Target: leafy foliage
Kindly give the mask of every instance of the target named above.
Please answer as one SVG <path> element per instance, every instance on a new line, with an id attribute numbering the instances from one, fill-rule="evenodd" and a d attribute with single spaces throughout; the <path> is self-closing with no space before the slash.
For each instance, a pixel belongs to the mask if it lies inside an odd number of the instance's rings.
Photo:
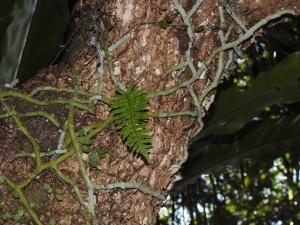
<path id="1" fill-rule="evenodd" d="M 158 23 L 160 24 L 158 24 L 160 28 L 165 29 L 173 22 L 173 20 L 172 16 L 166 15 L 168 16 L 164 16 L 166 17 Z"/>
<path id="2" fill-rule="evenodd" d="M 233 135 L 211 135 L 192 144 L 191 149 L 191 159 L 185 168 L 185 171 L 189 171 L 185 177 L 185 182 L 195 180 L 201 174 L 205 173 L 220 172 L 224 169 L 225 165 L 230 165 L 239 164 L 243 158 L 254 158 L 257 160 L 266 160 L 278 157 L 285 151 L 297 151 L 300 145 L 300 115 L 287 115 L 275 121 L 270 119 L 256 122 L 256 123 L 251 130 L 251 127 L 246 127 Z M 181 186 L 179 183 L 177 187 Z"/>
<path id="3" fill-rule="evenodd" d="M 247 90 L 242 92 L 233 86 L 223 91 L 221 91 L 217 99 L 218 103 L 217 103 L 205 128 L 201 135 L 203 137 L 210 133 L 217 134 L 223 134 L 234 133 L 240 129 L 253 119 L 253 118 L 261 113 L 266 106 L 270 106 L 274 104 L 290 104 L 300 100 L 300 81 L 299 83 L 300 75 L 300 52 L 295 52 L 284 59 L 283 61 L 267 71 L 260 73 Z"/>
<path id="4" fill-rule="evenodd" d="M 91 152 L 91 147 L 92 141 L 87 137 L 83 131 L 79 132 L 78 136 L 79 144 L 80 142 L 82 152 L 87 153 Z"/>
<path id="5" fill-rule="evenodd" d="M 148 159 L 148 152 L 150 148 L 151 144 L 151 138 L 147 123 L 148 119 L 148 115 L 146 109 L 148 101 L 147 95 L 144 92 L 137 89 L 133 86 L 129 86 L 127 92 L 117 88 L 117 95 L 112 99 L 111 104 L 114 121 L 121 129 L 121 135 L 122 139 L 127 141 L 128 146 L 135 152 L 139 154 Z"/>
<path id="6" fill-rule="evenodd" d="M 106 147 L 101 147 L 101 148 L 94 150 L 89 156 L 89 165 L 94 168 L 95 168 L 100 165 L 101 161 L 101 159 L 105 157 L 106 155 L 107 154 L 112 155 L 112 150 Z"/>
<path id="7" fill-rule="evenodd" d="M 239 224 L 243 225 L 256 224 L 260 224 L 264 225 L 271 224 L 299 224 L 300 220 L 299 189 L 300 168 L 299 167 L 299 152 L 293 152 L 292 154 L 286 153 L 276 160 L 246 161 L 242 162 L 239 166 L 225 169 L 221 172 L 214 175 L 203 175 L 199 176 L 195 184 L 186 186 L 181 192 L 172 195 L 171 201 L 167 203 L 161 212 L 157 225 L 164 225 L 187 224 L 194 225 L 203 224 L 218 225 L 223 224 L 234 225 Z"/>

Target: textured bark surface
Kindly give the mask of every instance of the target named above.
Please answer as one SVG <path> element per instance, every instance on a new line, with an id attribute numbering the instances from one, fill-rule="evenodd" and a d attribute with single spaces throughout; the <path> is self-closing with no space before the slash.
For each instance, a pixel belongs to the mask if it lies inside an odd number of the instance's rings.
<path id="1" fill-rule="evenodd" d="M 28 82 L 24 87 L 25 91 L 42 83 L 63 86 L 70 84 L 68 77 L 73 66 L 78 72 L 82 89 L 95 91 L 98 78 L 96 68 L 98 63 L 95 50 L 89 43 L 94 34 L 94 27 L 99 26 L 103 37 L 111 44 L 126 33 L 130 33 L 130 38 L 115 49 L 112 53 L 114 72 L 118 80 L 127 85 L 132 84 L 152 92 L 168 88 L 190 77 L 190 71 L 186 70 L 180 77 L 176 72 L 164 77 L 165 70 L 172 65 L 179 62 L 187 50 L 188 36 L 183 30 L 183 23 L 181 17 L 175 10 L 170 1 L 164 0 L 118 0 L 114 1 L 85 1 L 71 25 L 71 30 L 77 31 L 64 55 L 60 65 L 44 70 L 36 80 Z M 135 181 L 160 193 L 165 194 L 178 178 L 178 171 L 181 167 L 183 156 L 189 140 L 189 131 L 193 132 L 198 128 L 193 119 L 187 116 L 168 118 L 150 118 L 149 124 L 153 137 L 153 142 L 148 163 L 128 151 L 121 139 L 118 130 L 113 126 L 108 127 L 93 140 L 93 147 L 107 146 L 113 150 L 113 154 L 102 160 L 98 168 L 89 170 L 89 174 L 93 181 L 100 183 L 126 182 Z M 129 190 L 113 190 L 97 191 L 97 203 L 96 212 L 101 224 L 113 225 L 126 224 L 155 224 L 155 220 L 161 201 L 149 195 L 144 194 L 135 189 Z M 195 44 L 192 50 L 195 64 L 205 58 L 216 47 L 220 45 L 217 36 L 219 22 L 217 8 L 220 3 L 216 0 L 205 0 L 196 13 L 192 21 L 194 28 L 202 25 L 206 28 L 204 33 L 195 34 Z M 260 19 L 286 6 L 296 6 L 300 4 L 298 0 L 289 0 L 277 1 L 263 0 L 259 1 L 246 0 L 242 1 L 229 1 L 248 28 Z M 154 112 L 175 112 L 194 108 L 191 97 L 187 89 L 180 89 L 175 93 L 167 96 L 151 98 L 149 109 Z M 55 206 L 51 204 L 45 205 L 40 219 L 47 218 L 47 212 L 56 213 L 58 224 L 84 224 L 78 213 L 79 206 L 71 196 L 67 195 L 63 202 Z M 16 131 L 11 131 L 10 138 L 2 135 L 0 144 L 4 152 L 9 149 L 19 151 L 30 148 L 30 144 L 16 134 Z M 0 158 L 1 168 L 13 175 L 24 173 L 31 170 L 29 161 L 19 160 L 12 164 L 7 160 L 8 154 L 3 154 Z M 97 109 L 97 116 L 93 118 L 78 110 L 76 119 L 78 128 L 83 123 L 104 119 L 109 115 L 109 107 L 100 104 Z M 217 68 L 213 63 L 208 73 L 203 74 L 194 86 L 197 94 L 201 93 L 212 77 Z M 45 142 L 45 149 L 52 147 L 40 124 L 40 122 L 29 121 L 25 122 L 32 126 L 40 143 Z M 73 157 L 60 165 L 60 169 L 69 173 L 80 181 L 79 170 Z M 115 88 L 107 72 L 108 68 L 104 66 L 104 96 L 113 96 Z M 171 25 L 164 29 L 159 27 L 158 22 L 164 19 L 166 15 L 172 15 L 174 19 Z M 47 126 L 47 133 L 52 135 L 53 140 L 57 140 L 58 132 L 52 127 Z M 57 182 L 55 178 L 50 172 L 40 178 L 48 181 Z M 182 3 L 185 9 L 190 9 L 196 1 L 186 0 Z M 64 117 L 66 112 L 62 109 L 55 108 L 54 111 Z M 40 181 L 36 181 L 27 190 L 28 195 Z M 207 109 L 213 100 L 213 96 L 204 102 Z M 22 165 L 22 169 L 18 170 L 16 164 Z M 16 144 L 16 140 L 20 140 L 20 144 Z"/>

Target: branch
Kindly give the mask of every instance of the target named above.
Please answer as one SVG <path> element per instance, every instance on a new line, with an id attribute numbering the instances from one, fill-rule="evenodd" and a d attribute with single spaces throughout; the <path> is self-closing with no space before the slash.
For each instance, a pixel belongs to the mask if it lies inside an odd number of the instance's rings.
<path id="1" fill-rule="evenodd" d="M 157 192 L 153 191 L 148 188 L 143 186 L 140 184 L 136 182 L 121 182 L 117 183 L 103 184 L 99 184 L 93 183 L 94 189 L 103 190 L 107 190 L 119 188 L 120 189 L 137 189 L 143 193 L 150 195 L 162 201 L 163 201 L 165 200 L 165 196 Z"/>
<path id="2" fill-rule="evenodd" d="M 74 106 L 75 106 L 72 102 L 69 106 L 68 121 L 68 129 L 70 134 L 76 157 L 81 175 L 82 176 L 88 190 L 88 209 L 92 216 L 94 225 L 98 225 L 99 224 L 96 217 L 95 212 L 95 208 L 94 191 L 93 186 L 90 179 L 87 174 L 84 164 L 81 154 L 80 147 L 79 143 L 76 137 L 74 126 L 74 116 L 75 110 Z"/>
<path id="3" fill-rule="evenodd" d="M 173 112 L 148 112 L 148 115 L 152 117 L 169 117 L 186 116 L 197 117 L 197 112 L 186 110 L 187 111 Z"/>
<path id="4" fill-rule="evenodd" d="M 0 119 L 8 118 L 9 117 L 13 116 L 26 117 L 30 117 L 39 116 L 44 118 L 48 120 L 53 123 L 56 127 L 59 127 L 60 125 L 58 121 L 58 120 L 55 119 L 54 115 L 48 113 L 43 111 L 28 112 L 24 113 L 19 113 L 13 110 L 12 111 L 2 114 L 0 114 Z"/>
<path id="5" fill-rule="evenodd" d="M 16 111 L 11 109 L 10 108 L 4 101 L 5 100 L 1 99 L 1 103 L 6 111 L 11 114 L 14 115 L 13 118 L 16 124 L 19 131 L 23 133 L 23 134 L 31 143 L 33 147 L 34 152 L 36 161 L 36 166 L 37 168 L 40 167 L 41 163 L 40 148 L 39 144 L 29 131 L 23 124 L 19 117 L 16 115 L 18 115 Z"/>

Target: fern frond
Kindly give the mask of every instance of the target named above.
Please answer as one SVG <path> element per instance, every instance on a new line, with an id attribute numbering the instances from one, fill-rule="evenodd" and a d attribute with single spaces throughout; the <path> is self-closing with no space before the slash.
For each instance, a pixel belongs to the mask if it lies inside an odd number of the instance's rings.
<path id="1" fill-rule="evenodd" d="M 117 88 L 117 93 L 111 101 L 111 106 L 114 119 L 114 123 L 118 125 L 121 129 L 121 136 L 124 141 L 126 140 L 128 145 L 130 149 L 148 159 L 148 152 L 151 146 L 151 137 L 148 126 L 148 116 L 146 107 L 148 103 L 148 97 L 144 92 L 137 89 L 133 86 L 129 86 L 127 92 Z"/>

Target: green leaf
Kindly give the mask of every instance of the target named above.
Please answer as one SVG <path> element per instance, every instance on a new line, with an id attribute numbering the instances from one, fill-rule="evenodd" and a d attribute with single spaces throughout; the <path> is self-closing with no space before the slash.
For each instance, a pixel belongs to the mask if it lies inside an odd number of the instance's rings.
<path id="1" fill-rule="evenodd" d="M 80 144 L 84 144 L 85 140 L 87 139 L 86 136 L 79 136 L 78 140 Z"/>
<path id="2" fill-rule="evenodd" d="M 17 211 L 13 218 L 14 218 L 14 221 L 20 221 L 21 219 L 24 215 L 24 209 L 21 205 L 21 207 L 18 207 Z"/>
<path id="3" fill-rule="evenodd" d="M 53 191 L 51 187 L 48 183 L 44 183 L 42 186 L 45 191 L 47 191 L 48 194 L 49 192 L 49 194 L 53 192 L 51 191 Z"/>
<path id="4" fill-rule="evenodd" d="M 204 31 L 205 30 L 205 26 L 201 25 L 202 26 L 197 27 L 195 30 L 196 33 L 200 33 Z"/>
<path id="5" fill-rule="evenodd" d="M 159 22 L 159 27 L 163 29 L 166 29 L 168 25 L 166 21 L 164 20 L 163 20 Z"/>
<path id="6" fill-rule="evenodd" d="M 12 192 L 12 196 L 17 199 L 21 198 L 20 197 L 19 191 L 18 193 L 16 190 L 13 190 Z"/>
<path id="7" fill-rule="evenodd" d="M 109 148 L 105 147 L 101 147 L 101 148 L 95 150 L 100 158 L 104 157 L 106 154 L 112 155 L 110 154 L 112 154 L 112 150 Z"/>
<path id="8" fill-rule="evenodd" d="M 78 139 L 80 144 L 89 146 L 93 143 L 92 142 L 87 136 L 83 135 L 79 136 Z"/>
<path id="9" fill-rule="evenodd" d="M 276 121 L 270 119 L 262 121 L 258 121 L 251 125 L 251 127 L 246 127 L 235 134 L 231 135 L 210 135 L 197 141 L 192 144 L 188 161 L 185 163 L 183 173 L 184 179 L 177 184 L 174 190 L 178 190 L 185 185 L 192 182 L 199 177 L 199 174 L 206 173 L 219 172 L 224 169 L 227 165 L 233 165 L 241 162 L 242 159 L 247 159 L 264 160 L 277 157 L 284 152 L 289 151 L 298 151 L 300 144 L 300 115 L 286 115 Z"/>
<path id="10" fill-rule="evenodd" d="M 80 130 L 78 133 L 78 136 L 84 136 L 85 135 L 84 130 Z"/>
<path id="11" fill-rule="evenodd" d="M 54 196 L 56 200 L 60 202 L 63 201 L 64 197 L 62 194 L 60 194 L 56 193 Z"/>
<path id="12" fill-rule="evenodd" d="M 99 165 L 100 165 L 101 158 L 96 151 L 95 151 L 91 153 L 89 157 L 89 165 L 94 168 L 95 168 Z"/>
<path id="13" fill-rule="evenodd" d="M 1 202 L 1 205 L 0 205 L 2 213 L 8 212 L 9 211 L 7 207 L 4 202 Z"/>
<path id="14" fill-rule="evenodd" d="M 87 153 L 91 152 L 91 148 L 90 147 L 86 145 L 82 145 L 81 148 L 82 152 Z"/>
<path id="15" fill-rule="evenodd" d="M 148 159 L 148 152 L 151 146 L 151 139 L 150 132 L 148 128 L 148 119 L 147 108 L 148 100 L 147 95 L 143 92 L 139 90 L 134 88 L 134 86 L 129 86 L 127 92 L 119 89 L 117 91 L 117 95 L 112 99 L 111 104 L 112 111 L 114 119 L 114 123 L 118 125 L 121 129 L 121 136 L 124 141 L 127 141 L 127 144 L 131 150 L 141 155 L 146 159 Z"/>
<path id="16" fill-rule="evenodd" d="M 165 29 L 169 26 L 167 25 L 169 25 L 173 22 L 173 18 L 171 16 L 167 15 L 168 16 L 164 16 L 166 17 L 158 23 L 160 24 L 158 24 L 160 28 Z"/>
<path id="17" fill-rule="evenodd" d="M 266 106 L 270 106 L 274 104 L 291 104 L 300 100 L 300 52 L 296 52 L 291 54 L 271 69 L 267 71 L 260 73 L 256 79 L 252 82 L 252 86 L 245 91 L 242 92 L 231 86 L 231 87 L 223 91 L 220 91 L 217 98 L 215 107 L 205 128 L 198 137 L 202 137 L 212 133 L 213 134 L 226 134 L 233 133 L 242 128 L 256 116 L 260 114 Z"/>
<path id="18" fill-rule="evenodd" d="M 56 223 L 56 222 L 55 218 L 51 218 L 49 221 L 49 225 L 55 225 Z"/>
<path id="19" fill-rule="evenodd" d="M 12 218 L 12 217 L 9 211 L 6 212 L 2 214 L 2 218 L 5 220 L 7 220 L 11 218 Z"/>
<path id="20" fill-rule="evenodd" d="M 164 20 L 168 23 L 166 24 L 171 24 L 173 22 L 173 18 L 171 16 L 167 15 L 168 16 L 165 16 Z"/>
<path id="21" fill-rule="evenodd" d="M 83 144 L 87 146 L 89 146 L 93 143 L 92 142 L 90 139 L 86 138 Z"/>

